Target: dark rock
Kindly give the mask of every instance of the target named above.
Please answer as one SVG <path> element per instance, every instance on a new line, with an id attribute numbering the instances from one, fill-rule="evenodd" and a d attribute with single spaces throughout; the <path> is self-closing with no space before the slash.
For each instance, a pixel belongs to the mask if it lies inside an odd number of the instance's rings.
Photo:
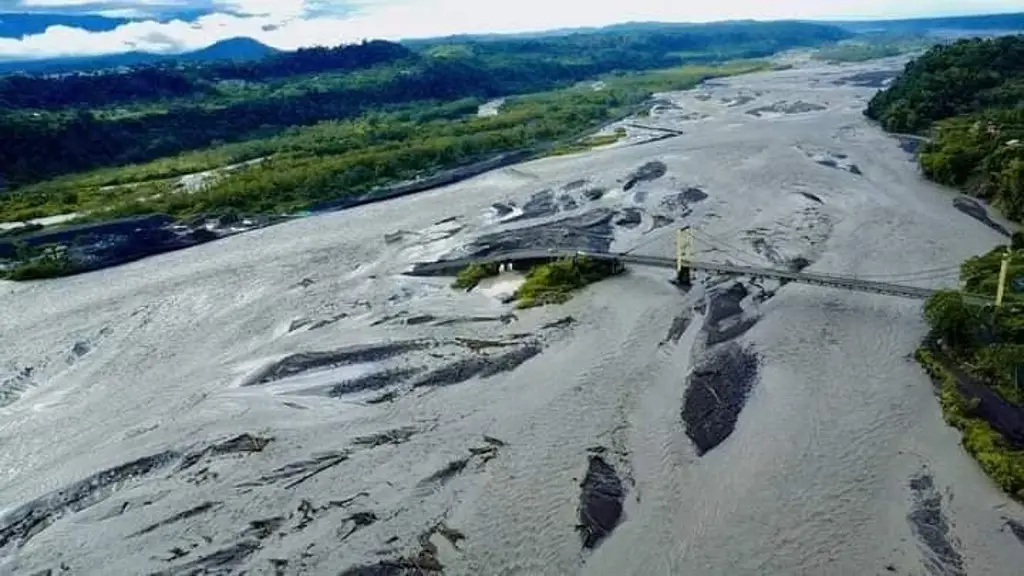
<path id="1" fill-rule="evenodd" d="M 957 197 L 953 202 L 955 208 L 964 213 L 976 219 L 1005 236 L 1009 237 L 1011 234 L 1006 228 L 991 219 L 985 207 L 978 202 L 972 199 L 964 197 Z"/>
<path id="2" fill-rule="evenodd" d="M 727 344 L 712 351 L 693 372 L 686 391 L 682 415 L 688 437 L 694 442 L 698 455 L 703 455 L 720 445 L 733 431 L 750 393 L 756 383 L 759 371 L 758 355 L 735 344 Z"/>
<path id="3" fill-rule="evenodd" d="M 896 138 L 901 149 L 907 153 L 916 156 L 924 142 L 922 138 L 914 136 L 898 135 Z"/>
<path id="4" fill-rule="evenodd" d="M 309 352 L 290 355 L 250 378 L 243 386 L 262 385 L 313 370 L 333 368 L 348 365 L 375 362 L 433 346 L 435 342 L 427 340 L 414 340 L 401 342 L 356 346 L 325 352 Z"/>
<path id="5" fill-rule="evenodd" d="M 535 193 L 522 207 L 522 214 L 508 220 L 512 222 L 556 215 L 558 211 L 558 207 L 556 206 L 554 193 L 551 189 Z"/>
<path id="6" fill-rule="evenodd" d="M 233 454 L 261 452 L 274 438 L 257 436 L 245 433 L 225 441 L 214 444 L 198 450 L 193 451 L 185 455 L 178 467 L 178 472 L 191 468 L 208 456 L 221 456 Z"/>
<path id="7" fill-rule="evenodd" d="M 398 391 L 389 391 L 385 393 L 371 399 L 366 400 L 366 404 L 370 405 L 374 405 L 387 403 L 392 402 L 397 399 L 398 395 Z"/>
<path id="8" fill-rule="evenodd" d="M 386 244 L 394 244 L 402 241 L 410 233 L 406 231 L 394 231 L 396 232 L 386 233 L 384 239 Z"/>
<path id="9" fill-rule="evenodd" d="M 346 450 L 340 452 L 330 452 L 318 455 L 306 460 L 291 463 L 273 470 L 255 480 L 244 482 L 238 485 L 239 488 L 248 488 L 275 484 L 286 480 L 290 480 L 283 488 L 290 489 L 303 483 L 311 478 L 336 466 L 347 460 L 350 455 Z"/>
<path id="10" fill-rule="evenodd" d="M 942 497 L 934 485 L 933 478 L 925 472 L 910 479 L 909 483 L 912 494 L 912 506 L 907 518 L 912 530 L 924 553 L 924 560 L 930 573 L 945 576 L 966 576 L 963 557 L 953 544 L 954 540 L 949 523 L 942 509 Z"/>
<path id="11" fill-rule="evenodd" d="M 491 204 L 493 209 L 499 218 L 503 218 L 510 214 L 514 211 L 513 207 L 507 204 L 500 203 Z"/>
<path id="12" fill-rule="evenodd" d="M 588 470 L 580 486 L 582 489 L 579 508 L 579 524 L 578 529 L 581 535 L 583 548 L 593 549 L 616 528 L 622 516 L 625 491 L 622 483 L 614 468 L 599 455 L 592 455 L 589 459 Z"/>
<path id="13" fill-rule="evenodd" d="M 656 180 L 664 176 L 667 172 L 667 167 L 663 162 L 657 161 L 653 161 L 645 164 L 639 168 L 632 174 L 629 177 L 623 187 L 626 191 L 631 190 L 635 185 L 641 182 L 647 182 Z"/>
<path id="14" fill-rule="evenodd" d="M 419 373 L 421 369 L 411 368 L 399 368 L 373 373 L 333 385 L 326 393 L 327 397 L 337 398 L 356 393 L 379 390 L 406 380 Z"/>
<path id="15" fill-rule="evenodd" d="M 527 227 L 496 232 L 478 237 L 469 244 L 461 249 L 445 256 L 441 259 L 454 259 L 466 257 L 483 257 L 517 250 L 557 248 L 598 252 L 608 252 L 614 237 L 611 222 L 616 212 L 608 208 L 600 207 L 575 216 Z"/>
<path id="16" fill-rule="evenodd" d="M 591 201 L 595 201 L 600 199 L 604 196 L 607 191 L 602 188 L 592 188 L 587 190 L 582 193 L 585 198 Z"/>
<path id="17" fill-rule="evenodd" d="M 198 559 L 172 568 L 155 573 L 151 576 L 190 576 L 200 574 L 223 574 L 236 573 L 233 569 L 239 566 L 258 551 L 261 546 L 259 541 L 250 539 L 242 541 Z"/>
<path id="18" fill-rule="evenodd" d="M 681 196 L 682 200 L 687 203 L 697 203 L 705 200 L 708 198 L 708 194 L 701 189 L 696 187 L 689 187 L 682 191 Z"/>
<path id="19" fill-rule="evenodd" d="M 434 473 L 430 476 L 422 481 L 421 484 L 437 484 L 444 485 L 464 470 L 468 465 L 470 460 L 468 457 L 451 462 L 442 469 Z"/>
<path id="20" fill-rule="evenodd" d="M 755 326 L 760 319 L 756 317 L 740 319 L 730 322 L 726 322 L 707 327 L 707 334 L 706 345 L 709 347 L 731 341 L 743 335 Z"/>
<path id="21" fill-rule="evenodd" d="M 244 433 L 223 442 L 213 445 L 209 451 L 211 455 L 216 456 L 240 453 L 253 453 L 260 452 L 273 441 L 273 437 L 260 436 Z"/>
<path id="22" fill-rule="evenodd" d="M 476 377 L 484 379 L 505 372 L 511 371 L 541 353 L 543 349 L 535 344 L 528 344 L 508 353 L 494 356 L 476 356 L 457 361 L 430 372 L 420 378 L 413 384 L 414 388 L 447 386 L 465 382 Z"/>
<path id="23" fill-rule="evenodd" d="M 578 209 L 579 205 L 577 201 L 572 197 L 568 195 L 561 195 L 558 199 L 560 206 L 563 211 L 570 211 Z"/>
<path id="24" fill-rule="evenodd" d="M 79 357 L 86 355 L 91 349 L 91 348 L 88 342 L 79 341 L 81 342 L 76 342 L 72 349 L 72 354 Z"/>
<path id="25" fill-rule="evenodd" d="M 811 265 L 810 261 L 803 257 L 797 257 L 790 260 L 787 266 L 788 269 L 793 272 L 800 272 L 802 271 Z"/>
<path id="26" fill-rule="evenodd" d="M 437 318 L 431 315 L 421 315 L 417 316 L 411 317 L 405 320 L 405 324 L 409 326 L 414 326 L 429 323 L 435 321 Z"/>
<path id="27" fill-rule="evenodd" d="M 166 526 L 201 515 L 214 509 L 221 504 L 218 502 L 206 502 L 195 507 L 176 514 L 166 519 L 146 527 L 128 536 L 130 538 L 144 535 Z"/>
<path id="28" fill-rule="evenodd" d="M 658 215 L 653 215 L 652 220 L 653 220 L 652 231 L 660 228 L 672 225 L 675 221 L 673 218 L 668 216 L 657 214 Z"/>
<path id="29" fill-rule="evenodd" d="M 119 489 L 127 486 L 130 482 L 150 475 L 168 466 L 180 457 L 178 452 L 167 451 L 105 470 L 13 509 L 0 517 L 0 556 L 6 554 L 10 546 L 20 547 L 66 514 L 79 512 L 107 499 Z"/>
<path id="30" fill-rule="evenodd" d="M 823 204 L 822 199 L 816 195 L 808 192 L 800 191 L 799 193 L 806 198 L 819 204 Z"/>
<path id="31" fill-rule="evenodd" d="M 689 326 L 692 319 L 688 313 L 675 318 L 665 339 L 661 344 L 672 343 L 678 343 L 678 342 Z"/>
<path id="32" fill-rule="evenodd" d="M 358 437 L 353 440 L 353 444 L 364 447 L 373 448 L 387 444 L 394 445 L 399 445 L 404 443 L 411 439 L 420 430 L 410 427 L 403 427 L 367 436 Z"/>
<path id="33" fill-rule="evenodd" d="M 885 71 L 872 71 L 862 72 L 842 78 L 835 82 L 836 85 L 852 85 L 857 87 L 874 88 L 880 89 L 885 87 L 894 79 L 900 75 L 899 71 L 892 70 L 892 71 L 887 70 Z"/>
<path id="34" fill-rule="evenodd" d="M 282 527 L 286 519 L 282 516 L 275 517 L 251 521 L 246 531 L 242 534 L 243 538 L 250 539 L 265 540 Z"/>
<path id="35" fill-rule="evenodd" d="M 735 282 L 727 289 L 714 291 L 710 296 L 710 303 L 707 321 L 710 324 L 717 324 L 728 318 L 734 317 L 742 314 L 743 310 L 740 303 L 750 294 L 747 288 L 741 282 Z"/>
<path id="36" fill-rule="evenodd" d="M 542 330 L 555 329 L 567 328 L 575 324 L 576 320 L 573 316 L 569 316 L 547 324 L 541 327 Z"/>
<path id="37" fill-rule="evenodd" d="M 780 101 L 768 106 L 764 106 L 747 111 L 747 114 L 757 117 L 761 117 L 768 113 L 774 113 L 790 115 L 825 110 L 825 107 L 817 104 L 801 101 L 790 103 L 784 101 Z"/>
<path id="38" fill-rule="evenodd" d="M 847 168 L 848 171 L 853 174 L 858 175 L 862 175 L 863 173 L 861 169 L 855 164 L 850 164 Z"/>
<path id="39" fill-rule="evenodd" d="M 1024 523 L 1008 518 L 1004 518 L 1005 524 L 1019 541 L 1024 545 Z"/>
<path id="40" fill-rule="evenodd" d="M 642 212 L 636 208 L 626 208 L 621 211 L 619 217 L 614 221 L 615 225 L 631 229 L 639 226 L 642 222 Z"/>

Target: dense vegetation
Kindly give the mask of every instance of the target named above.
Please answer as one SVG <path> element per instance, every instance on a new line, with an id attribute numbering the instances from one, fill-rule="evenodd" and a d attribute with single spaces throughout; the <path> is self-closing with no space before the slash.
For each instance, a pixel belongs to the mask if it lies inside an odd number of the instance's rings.
<path id="1" fill-rule="evenodd" d="M 452 285 L 453 288 L 465 290 L 469 291 L 476 287 L 482 280 L 499 275 L 499 263 L 489 263 L 471 264 L 458 273 L 455 281 Z"/>
<path id="2" fill-rule="evenodd" d="M 624 267 L 615 261 L 589 259 L 584 257 L 563 259 L 533 267 L 527 274 L 525 282 L 516 292 L 514 296 L 518 308 L 523 309 L 552 304 L 561 304 L 571 299 L 573 292 L 591 284 L 622 272 Z"/>
<path id="3" fill-rule="evenodd" d="M 1011 285 L 1003 308 L 982 306 L 961 292 L 950 291 L 938 293 L 926 304 L 925 315 L 940 345 L 922 348 L 917 357 L 941 385 L 940 399 L 946 419 L 964 433 L 963 443 L 967 450 L 976 457 L 983 468 L 1002 488 L 1024 500 L 1024 446 L 1011 444 L 989 423 L 977 413 L 978 401 L 961 393 L 951 366 L 957 366 L 968 378 L 990 388 L 1009 405 L 1024 409 L 1024 390 L 1017 387 L 1015 380 L 1017 366 L 1024 363 L 1024 294 L 1013 289 Z M 1004 248 L 999 248 L 983 256 L 973 258 L 964 264 L 961 271 L 961 280 L 966 294 L 991 299 L 995 296 Z M 1012 279 L 1024 277 L 1024 242 L 1018 237 L 1008 277 Z"/>
<path id="4" fill-rule="evenodd" d="M 885 129 L 896 132 L 930 133 L 933 140 L 923 148 L 920 159 L 924 174 L 940 183 L 964 188 L 970 193 L 995 203 L 1011 219 L 1024 221 L 1024 36 L 1008 36 L 996 39 L 963 40 L 950 45 L 938 46 L 908 65 L 904 74 L 888 89 L 879 93 L 870 103 L 866 114 L 880 122 Z"/>
<path id="5" fill-rule="evenodd" d="M 561 259 L 533 266 L 526 275 L 524 282 L 513 296 L 517 308 L 524 309 L 547 305 L 564 303 L 572 298 L 573 292 L 606 278 L 622 273 L 625 269 L 620 263 L 609 260 L 597 260 L 583 257 Z M 497 263 L 470 264 L 459 272 L 452 288 L 471 291 L 483 280 L 499 274 L 499 267 Z"/>
<path id="6" fill-rule="evenodd" d="M 0 142 L 0 178 L 13 188 L 67 173 L 152 160 L 225 142 L 249 141 L 274 136 L 294 126 L 307 126 L 327 120 L 349 119 L 383 107 L 468 98 L 487 98 L 555 89 L 613 71 L 640 71 L 703 62 L 769 54 L 780 49 L 838 40 L 848 35 L 835 27 L 798 23 L 753 23 L 659 28 L 643 32 L 603 32 L 537 39 L 470 42 L 437 41 L 413 47 L 378 41 L 331 49 L 313 49 L 273 55 L 259 62 L 140 67 L 132 71 L 97 75 L 34 78 L 14 77 L 0 81 L 0 132 L 6 136 Z"/>
<path id="7" fill-rule="evenodd" d="M 547 147 L 567 143 L 585 132 L 632 111 L 645 102 L 652 91 L 690 88 L 705 78 L 760 69 L 764 64 L 753 62 L 714 67 L 689 67 L 605 78 L 601 91 L 588 84 L 508 99 L 497 116 L 477 117 L 477 110 L 483 99 L 460 99 L 449 103 L 429 102 L 398 106 L 348 119 L 295 128 L 261 139 L 222 145 L 138 165 L 101 170 L 14 189 L 0 198 L 0 220 L 12 221 L 73 212 L 87 212 L 100 218 L 159 212 L 181 217 L 232 210 L 245 213 L 277 213 L 298 211 L 339 197 L 365 192 L 377 186 L 422 175 L 503 152 L 527 149 L 543 150 Z M 212 179 L 196 189 L 188 190 L 173 177 L 259 158 L 266 160 Z"/>

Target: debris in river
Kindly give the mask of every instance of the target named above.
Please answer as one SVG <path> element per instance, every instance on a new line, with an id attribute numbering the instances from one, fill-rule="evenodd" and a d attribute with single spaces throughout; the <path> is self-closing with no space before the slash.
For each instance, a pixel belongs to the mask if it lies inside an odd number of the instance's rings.
<path id="1" fill-rule="evenodd" d="M 935 486 L 933 477 L 926 471 L 911 478 L 909 482 L 912 497 L 911 510 L 907 518 L 925 556 L 926 567 L 930 573 L 943 576 L 966 576 L 963 557 L 953 544 L 956 540 L 951 531 L 950 524 L 942 509 L 942 497 Z"/>

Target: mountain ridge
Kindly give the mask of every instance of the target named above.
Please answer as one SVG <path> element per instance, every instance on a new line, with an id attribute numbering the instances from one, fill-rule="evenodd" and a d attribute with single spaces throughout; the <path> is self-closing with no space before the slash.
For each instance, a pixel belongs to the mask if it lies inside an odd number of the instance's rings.
<path id="1" fill-rule="evenodd" d="M 219 41 L 204 48 L 192 51 L 174 54 L 163 54 L 138 51 L 96 56 L 50 58 L 35 60 L 18 60 L 0 61 L 0 74 L 21 73 L 55 73 L 90 72 L 115 68 L 177 62 L 190 63 L 225 61 L 245 62 L 259 60 L 282 51 L 247 37 L 236 37 Z"/>

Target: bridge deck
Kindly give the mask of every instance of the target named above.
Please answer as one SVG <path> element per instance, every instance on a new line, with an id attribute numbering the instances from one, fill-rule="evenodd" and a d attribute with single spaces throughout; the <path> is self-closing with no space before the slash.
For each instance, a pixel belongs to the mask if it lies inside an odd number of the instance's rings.
<path id="1" fill-rule="evenodd" d="M 934 294 L 936 290 L 925 288 L 865 280 L 852 277 L 822 273 L 799 272 L 780 269 L 694 261 L 686 263 L 690 268 L 719 273 L 761 277 L 848 290 L 883 294 L 920 299 L 926 299 Z M 562 250 L 520 250 L 480 257 L 473 257 L 418 264 L 408 273 L 412 275 L 438 275 L 455 272 L 469 265 L 491 262 L 541 261 L 576 256 L 605 260 L 616 260 L 623 263 L 671 269 L 676 270 L 676 260 L 669 258 L 625 254 Z"/>

